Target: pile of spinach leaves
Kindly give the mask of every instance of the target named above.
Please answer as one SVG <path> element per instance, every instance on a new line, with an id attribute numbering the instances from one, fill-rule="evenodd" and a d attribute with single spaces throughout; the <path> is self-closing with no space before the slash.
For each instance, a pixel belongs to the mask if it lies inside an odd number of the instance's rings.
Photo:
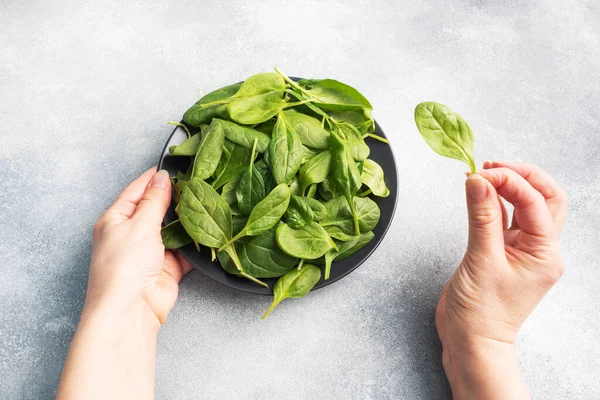
<path id="1" fill-rule="evenodd" d="M 242 83 L 223 87 L 204 96 L 184 113 L 182 126 L 188 134 L 188 140 L 169 149 L 172 156 L 191 157 L 190 167 L 172 179 L 178 219 L 162 229 L 162 237 L 165 248 L 174 249 L 193 243 L 199 251 L 201 245 L 210 248 L 213 260 L 217 259 L 226 272 L 245 278 L 269 289 L 263 278 L 279 278 L 273 288 L 275 299 L 263 319 L 284 299 L 304 297 L 322 277 L 329 280 L 332 262 L 348 257 L 369 243 L 380 217 L 379 207 L 369 196 L 387 197 L 390 193 L 385 183 L 383 169 L 369 157 L 370 150 L 366 139 L 387 140 L 374 134 L 375 126 L 370 102 L 353 87 L 333 79 L 305 79 L 295 82 L 276 68 L 276 72 L 253 75 Z"/>

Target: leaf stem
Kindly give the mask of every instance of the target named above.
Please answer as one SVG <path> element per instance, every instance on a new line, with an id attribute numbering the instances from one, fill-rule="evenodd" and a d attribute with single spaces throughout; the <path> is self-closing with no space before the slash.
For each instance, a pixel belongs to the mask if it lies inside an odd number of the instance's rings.
<path id="1" fill-rule="evenodd" d="M 192 136 L 187 126 L 186 125 L 179 122 L 173 121 L 167 121 L 168 124 L 183 128 L 184 129 L 186 133 L 188 138 L 189 138 Z"/>
<path id="2" fill-rule="evenodd" d="M 371 189 L 369 189 L 363 192 L 358 194 L 359 197 L 363 197 L 367 196 L 372 193 Z"/>
<path id="3" fill-rule="evenodd" d="M 354 203 L 353 198 L 350 198 L 348 202 L 350 206 L 354 224 L 355 232 L 357 236 L 360 235 L 360 230 L 358 222 L 358 220 Z"/>
<path id="4" fill-rule="evenodd" d="M 219 252 L 223 250 L 237 240 L 246 235 L 245 231 L 243 228 L 240 232 L 218 249 L 218 253 Z"/>
<path id="5" fill-rule="evenodd" d="M 370 137 L 374 139 L 378 140 L 384 143 L 388 144 L 390 143 L 388 139 L 378 135 L 376 135 L 372 133 L 367 133 L 367 134 L 363 136 L 363 138 Z"/>
<path id="6" fill-rule="evenodd" d="M 250 275 L 243 271 L 241 271 L 240 270 L 239 275 L 247 279 L 264 287 L 268 290 L 269 288 L 268 284 Z"/>
<path id="7" fill-rule="evenodd" d="M 198 242 L 194 240 L 193 242 L 197 251 L 200 252 L 201 250 Z"/>
<path id="8" fill-rule="evenodd" d="M 215 261 L 216 257 L 216 252 L 215 248 L 211 247 L 211 261 Z"/>
<path id="9" fill-rule="evenodd" d="M 302 270 L 301 269 L 304 263 L 304 259 L 300 259 L 300 261 L 297 268 L 298 270 Z"/>
<path id="10" fill-rule="evenodd" d="M 263 320 L 272 312 L 281 301 L 283 299 L 276 300 L 274 299 L 270 306 L 261 318 Z"/>

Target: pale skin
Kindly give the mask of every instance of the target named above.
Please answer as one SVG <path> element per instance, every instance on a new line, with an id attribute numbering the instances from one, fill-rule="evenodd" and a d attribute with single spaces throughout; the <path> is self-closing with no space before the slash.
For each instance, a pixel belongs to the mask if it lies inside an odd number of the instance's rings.
<path id="1" fill-rule="evenodd" d="M 436 324 L 443 348 L 443 364 L 455 399 L 528 399 L 529 395 L 517 364 L 513 347 L 519 328 L 545 294 L 561 276 L 564 266 L 559 247 L 559 236 L 566 218 L 567 204 L 565 193 L 545 172 L 530 164 L 499 162 L 486 162 L 483 169 L 466 180 L 467 204 L 469 215 L 469 244 L 463 260 L 442 292 L 436 314 Z M 168 174 L 150 169 L 126 188 L 113 205 L 96 223 L 88 289 L 83 312 L 63 372 L 57 395 L 58 400 L 89 399 L 151 399 L 154 395 L 154 371 L 157 334 L 177 298 L 179 280 L 192 268 L 183 259 L 164 249 L 160 236 L 161 222 L 170 202 L 171 191 Z M 515 209 L 511 226 L 501 198 L 512 204 Z"/>

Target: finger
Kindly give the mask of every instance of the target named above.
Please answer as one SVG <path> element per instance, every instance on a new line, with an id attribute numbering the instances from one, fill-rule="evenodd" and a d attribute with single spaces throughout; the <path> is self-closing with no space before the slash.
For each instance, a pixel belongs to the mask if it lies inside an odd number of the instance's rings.
<path id="1" fill-rule="evenodd" d="M 542 238 L 553 238 L 555 235 L 554 225 L 550 211 L 541 193 L 536 190 L 521 176 L 511 169 L 505 168 L 495 168 L 480 171 L 481 176 L 489 181 L 495 188 L 500 195 L 514 206 L 514 217 L 523 232 Z"/>
<path id="2" fill-rule="evenodd" d="M 552 214 L 555 225 L 561 231 L 565 222 L 568 210 L 567 199 L 565 191 L 560 187 L 550 175 L 538 167 L 532 164 L 512 162 L 494 162 L 486 161 L 483 168 L 499 168 L 503 167 L 511 169 L 523 177 L 535 189 L 543 195 Z"/>
<path id="3" fill-rule="evenodd" d="M 508 221 L 508 212 L 504 203 L 504 201 L 499 195 L 498 197 L 498 201 L 501 207 L 502 215 L 502 220 L 503 230 L 507 230 L 509 228 Z"/>
<path id="4" fill-rule="evenodd" d="M 193 268 L 193 267 L 183 255 L 179 251 L 175 254 L 181 265 L 183 275 L 185 275 L 190 272 Z"/>
<path id="5" fill-rule="evenodd" d="M 167 171 L 162 170 L 155 174 L 138 204 L 134 214 L 132 218 L 148 225 L 152 229 L 160 230 L 162 221 L 170 203 L 171 194 L 170 179 Z"/>
<path id="6" fill-rule="evenodd" d="M 125 188 L 117 198 L 113 205 L 107 210 L 106 215 L 117 220 L 123 220 L 131 218 L 150 181 L 156 172 L 156 167 L 153 167 L 145 172 Z"/>
<path id="7" fill-rule="evenodd" d="M 477 174 L 473 174 L 468 177 L 466 181 L 466 193 L 469 222 L 469 242 L 467 251 L 473 254 L 498 255 L 504 253 L 503 227 L 503 221 L 502 210 L 496 190 L 490 183 Z"/>
<path id="8" fill-rule="evenodd" d="M 165 251 L 164 260 L 164 270 L 167 274 L 171 276 L 176 283 L 179 283 L 181 279 L 184 274 L 183 270 L 182 265 L 176 256 L 170 251 Z"/>

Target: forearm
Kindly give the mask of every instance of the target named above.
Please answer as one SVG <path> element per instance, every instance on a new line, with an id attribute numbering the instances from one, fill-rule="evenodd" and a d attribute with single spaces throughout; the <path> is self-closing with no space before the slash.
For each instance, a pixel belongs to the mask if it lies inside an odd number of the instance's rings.
<path id="1" fill-rule="evenodd" d="M 86 304 L 66 362 L 57 395 L 57 400 L 98 399 L 152 399 L 154 394 L 154 379 L 156 344 L 156 337 L 160 326 L 155 316 L 145 303 L 141 301 L 124 308 L 105 305 L 90 305 Z"/>
<path id="2" fill-rule="evenodd" d="M 488 399 L 492 400 L 511 399 L 530 399 L 528 391 L 521 376 L 515 356 L 513 346 L 509 344 L 486 339 L 479 339 L 444 349 L 443 361 L 445 370 L 452 389 L 453 398 L 457 400 L 468 399 Z"/>

